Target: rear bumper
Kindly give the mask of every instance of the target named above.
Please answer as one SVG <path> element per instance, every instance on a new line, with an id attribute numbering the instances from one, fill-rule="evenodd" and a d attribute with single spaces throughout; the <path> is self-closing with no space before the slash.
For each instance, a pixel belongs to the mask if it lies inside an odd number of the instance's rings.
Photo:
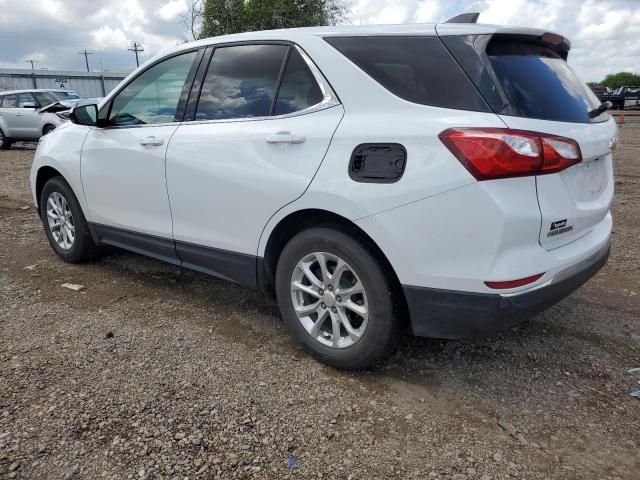
<path id="1" fill-rule="evenodd" d="M 611 249 L 609 243 L 588 258 L 557 273 L 550 282 L 534 289 L 519 294 L 490 294 L 466 292 L 409 286 L 403 286 L 410 314 L 413 333 L 417 336 L 454 339 L 486 336 L 512 327 L 559 301 L 581 286 L 601 269 L 606 263 Z"/>

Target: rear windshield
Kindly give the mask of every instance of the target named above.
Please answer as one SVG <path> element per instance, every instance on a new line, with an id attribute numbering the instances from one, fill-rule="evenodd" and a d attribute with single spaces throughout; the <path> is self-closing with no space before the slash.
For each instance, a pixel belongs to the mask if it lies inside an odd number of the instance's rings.
<path id="1" fill-rule="evenodd" d="M 396 95 L 406 100 L 419 104 L 458 109 L 478 111 L 491 111 L 482 97 L 446 49 L 438 37 L 409 37 L 364 36 L 360 37 L 330 37 L 324 39 L 381 85 Z"/>
<path id="2" fill-rule="evenodd" d="M 606 120 L 608 116 L 602 115 L 594 120 L 589 117 L 588 112 L 598 107 L 600 103 L 595 95 L 575 74 L 564 59 L 551 49 L 543 46 L 523 42 L 505 41 L 491 41 L 488 46 L 486 52 L 496 76 L 510 104 L 511 113 L 517 116 L 531 118 L 566 122 L 583 123 Z"/>

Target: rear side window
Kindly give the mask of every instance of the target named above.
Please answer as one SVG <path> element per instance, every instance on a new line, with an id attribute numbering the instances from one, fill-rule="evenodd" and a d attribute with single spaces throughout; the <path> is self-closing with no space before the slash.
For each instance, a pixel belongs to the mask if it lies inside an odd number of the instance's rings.
<path id="1" fill-rule="evenodd" d="M 196 120 L 210 120 L 268 116 L 270 115 L 279 76 L 289 47 L 285 45 L 244 45 L 218 48 L 214 51 L 208 71 L 203 84 L 196 114 Z"/>
<path id="2" fill-rule="evenodd" d="M 6 95 L 3 100 L 2 105 L 3 108 L 17 108 L 18 104 L 18 96 L 16 95 Z"/>
<path id="3" fill-rule="evenodd" d="M 296 112 L 318 104 L 323 100 L 323 95 L 312 73 L 304 60 L 298 51 L 294 48 L 290 53 L 278 93 L 277 101 L 275 106 L 274 115 L 281 115 Z"/>
<path id="4" fill-rule="evenodd" d="M 490 111 L 482 97 L 451 56 L 438 37 L 404 37 L 371 36 L 367 37 L 331 37 L 324 39 L 384 87 L 401 98 L 419 104 L 474 111 Z"/>
<path id="5" fill-rule="evenodd" d="M 594 121 L 606 120 L 609 116 L 603 115 L 593 120 L 589 117 L 588 112 L 601 105 L 596 96 L 575 74 L 564 59 L 548 47 L 522 42 L 493 40 L 488 44 L 486 52 L 494 73 L 508 100 L 511 112 L 500 112 L 528 118 L 579 123 L 590 123 Z"/>
<path id="6" fill-rule="evenodd" d="M 18 99 L 18 106 L 19 108 L 23 108 L 25 104 L 34 104 L 38 105 L 34 97 L 31 93 L 20 93 Z"/>

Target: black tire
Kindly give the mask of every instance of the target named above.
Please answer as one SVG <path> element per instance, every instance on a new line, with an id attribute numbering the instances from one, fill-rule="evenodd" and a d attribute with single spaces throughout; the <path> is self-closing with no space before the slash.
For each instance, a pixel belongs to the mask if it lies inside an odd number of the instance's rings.
<path id="1" fill-rule="evenodd" d="M 2 130 L 0 128 L 0 150 L 9 149 L 12 143 L 10 139 L 6 136 Z"/>
<path id="2" fill-rule="evenodd" d="M 90 233 L 88 224 L 77 199 L 67 182 L 62 177 L 58 176 L 50 179 L 44 185 L 40 199 L 40 214 L 47 237 L 55 253 L 65 261 L 71 263 L 79 263 L 90 260 L 96 257 L 99 251 Z M 59 193 L 66 200 L 73 219 L 73 226 L 75 230 L 75 237 L 71 246 L 69 249 L 63 249 L 55 240 L 51 231 L 47 217 L 47 203 L 50 195 L 55 192 Z"/>
<path id="3" fill-rule="evenodd" d="M 384 264 L 364 241 L 328 227 L 321 227 L 303 231 L 291 239 L 285 247 L 278 261 L 276 275 L 276 292 L 280 311 L 288 327 L 307 352 L 320 361 L 337 368 L 347 370 L 358 370 L 373 367 L 387 358 L 394 350 L 401 333 L 396 290 Z M 368 323 L 360 340 L 347 348 L 335 348 L 322 344 L 308 333 L 296 315 L 291 295 L 291 279 L 297 264 L 306 256 L 315 252 L 325 252 L 337 256 L 345 261 L 353 268 L 363 285 L 367 295 L 369 311 Z"/>
<path id="4" fill-rule="evenodd" d="M 43 127 L 42 134 L 44 136 L 48 134 L 56 128 L 54 125 L 48 124 Z"/>

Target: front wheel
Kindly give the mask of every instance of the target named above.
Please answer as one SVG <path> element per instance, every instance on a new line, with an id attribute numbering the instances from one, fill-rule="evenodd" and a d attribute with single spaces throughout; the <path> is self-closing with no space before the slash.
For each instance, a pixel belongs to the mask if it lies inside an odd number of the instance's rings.
<path id="1" fill-rule="evenodd" d="M 45 183 L 40 200 L 40 213 L 47 237 L 54 251 L 65 261 L 71 263 L 79 263 L 93 258 L 98 254 L 98 249 L 91 236 L 87 222 L 76 197 L 66 181 L 61 177 L 53 177 Z"/>
<path id="2" fill-rule="evenodd" d="M 302 232 L 291 239 L 284 249 L 278 262 L 276 276 L 276 292 L 280 309 L 286 323 L 305 349 L 313 356 L 323 362 L 335 367 L 348 370 L 362 369 L 374 366 L 386 358 L 396 345 L 399 333 L 399 325 L 395 294 L 392 281 L 384 265 L 372 250 L 362 241 L 331 228 L 315 228 Z"/>

